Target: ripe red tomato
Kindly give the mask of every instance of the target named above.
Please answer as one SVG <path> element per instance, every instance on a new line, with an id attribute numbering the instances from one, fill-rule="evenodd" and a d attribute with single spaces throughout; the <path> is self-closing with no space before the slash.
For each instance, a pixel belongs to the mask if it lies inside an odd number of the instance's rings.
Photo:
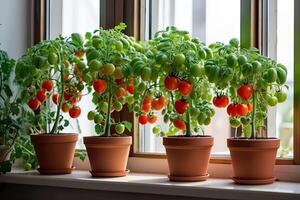
<path id="1" fill-rule="evenodd" d="M 157 120 L 158 119 L 157 115 L 153 115 L 149 116 L 148 114 L 148 121 L 150 124 L 154 124 Z"/>
<path id="2" fill-rule="evenodd" d="M 65 101 L 69 101 L 73 96 L 74 95 L 67 92 L 64 92 L 64 95 L 63 96 Z"/>
<path id="3" fill-rule="evenodd" d="M 178 100 L 175 102 L 175 109 L 177 113 L 182 114 L 185 112 L 189 105 L 190 104 L 186 101 Z"/>
<path id="4" fill-rule="evenodd" d="M 63 112 L 69 112 L 69 111 L 71 107 L 72 106 L 68 103 L 64 102 L 63 104 L 62 102 L 61 108 Z"/>
<path id="5" fill-rule="evenodd" d="M 180 81 L 178 84 L 178 91 L 179 91 L 181 95 L 186 96 L 190 94 L 192 90 L 193 87 L 192 86 L 189 82 L 185 81 Z"/>
<path id="6" fill-rule="evenodd" d="M 253 108 L 253 107 L 252 103 L 248 103 L 247 105 L 248 109 L 248 112 L 252 112 Z"/>
<path id="7" fill-rule="evenodd" d="M 167 76 L 164 81 L 164 86 L 165 84 L 166 89 L 171 90 L 171 91 L 174 90 L 178 89 L 178 78 L 174 76 Z"/>
<path id="8" fill-rule="evenodd" d="M 51 80 L 47 80 L 42 83 L 42 88 L 48 91 L 51 91 L 53 88 L 53 82 Z"/>
<path id="9" fill-rule="evenodd" d="M 235 104 L 231 103 L 232 104 L 229 104 L 227 108 L 227 112 L 229 116 L 233 117 L 237 115 L 237 109 Z"/>
<path id="10" fill-rule="evenodd" d="M 164 107 L 165 103 L 165 97 L 163 96 L 158 97 L 153 99 L 151 104 L 153 109 L 156 110 L 160 110 Z"/>
<path id="11" fill-rule="evenodd" d="M 145 97 L 144 101 L 143 99 L 143 104 L 151 104 L 152 101 L 150 97 Z"/>
<path id="12" fill-rule="evenodd" d="M 127 87 L 127 91 L 131 94 L 134 94 L 134 85 L 133 84 L 129 84 Z"/>
<path id="13" fill-rule="evenodd" d="M 81 112 L 81 108 L 77 106 L 71 106 L 73 107 L 69 109 L 69 114 L 71 118 L 76 118 L 80 116 Z"/>
<path id="14" fill-rule="evenodd" d="M 82 58 L 84 56 L 85 52 L 83 50 L 79 50 L 75 52 L 75 54 L 77 57 Z"/>
<path id="15" fill-rule="evenodd" d="M 239 116 L 243 116 L 247 115 L 248 111 L 248 106 L 245 104 L 238 104 L 236 107 L 237 113 Z"/>
<path id="16" fill-rule="evenodd" d="M 251 85 L 243 85 L 239 87 L 237 91 L 238 94 L 240 98 L 244 100 L 248 100 L 252 95 L 253 91 L 253 86 Z"/>
<path id="17" fill-rule="evenodd" d="M 119 98 L 122 96 L 126 96 L 126 90 L 125 89 L 121 87 L 121 88 L 116 89 L 116 97 Z"/>
<path id="18" fill-rule="evenodd" d="M 123 84 L 124 82 L 124 80 L 122 79 L 115 79 L 115 82 L 119 85 Z"/>
<path id="19" fill-rule="evenodd" d="M 93 81 L 93 87 L 96 92 L 100 94 L 104 92 L 107 88 L 107 84 L 105 80 L 101 79 L 97 79 Z"/>
<path id="20" fill-rule="evenodd" d="M 58 93 L 57 95 L 56 93 L 52 95 L 52 100 L 54 104 L 57 104 L 58 102 Z"/>
<path id="21" fill-rule="evenodd" d="M 139 123 L 143 125 L 145 125 L 148 121 L 148 116 L 146 115 L 143 115 L 139 116 Z"/>
<path id="22" fill-rule="evenodd" d="M 150 111 L 151 107 L 151 103 L 146 103 L 148 104 L 142 104 L 142 111 L 147 113 L 148 112 Z"/>
<path id="23" fill-rule="evenodd" d="M 214 97 L 213 100 L 213 104 L 217 107 L 222 108 L 226 107 L 229 103 L 229 100 L 227 96 L 225 95 L 218 97 Z"/>
<path id="24" fill-rule="evenodd" d="M 46 96 L 47 98 L 46 94 L 46 90 L 42 89 L 37 91 L 37 95 L 36 96 L 38 100 L 42 103 L 46 101 Z"/>
<path id="25" fill-rule="evenodd" d="M 27 103 L 30 108 L 34 111 L 38 109 L 40 105 L 40 104 L 39 100 L 35 97 L 35 98 L 29 100 L 28 103 Z"/>
<path id="26" fill-rule="evenodd" d="M 181 130 L 186 130 L 186 126 L 184 122 L 182 120 L 178 119 L 174 119 L 173 123 L 175 127 Z"/>

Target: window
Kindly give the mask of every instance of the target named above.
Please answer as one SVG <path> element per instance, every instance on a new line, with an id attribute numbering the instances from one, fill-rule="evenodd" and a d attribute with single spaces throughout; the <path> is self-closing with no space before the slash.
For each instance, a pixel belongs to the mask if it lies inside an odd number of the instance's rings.
<path id="1" fill-rule="evenodd" d="M 49 6 L 50 10 L 48 37 L 50 38 L 54 38 L 61 35 L 66 37 L 75 32 L 80 33 L 84 37 L 85 33 L 93 31 L 100 26 L 100 0 L 84 0 L 86 1 L 78 0 L 51 0 Z M 82 140 L 83 136 L 88 135 L 95 134 L 94 126 L 93 122 L 87 120 L 87 114 L 90 110 L 94 109 L 94 104 L 91 103 L 91 95 L 88 95 L 79 102 L 78 105 L 85 108 L 82 111 L 81 115 L 76 120 L 72 119 L 70 121 L 70 126 L 63 131 L 68 132 L 77 132 L 81 134 L 81 136 L 77 146 L 77 148 L 84 148 Z M 85 94 L 88 92 L 84 89 L 83 94 Z M 70 115 L 64 115 L 68 118 Z"/>
<path id="2" fill-rule="evenodd" d="M 189 0 L 185 1 L 175 0 L 160 1 L 156 0 L 147 0 L 142 10 L 142 16 L 144 16 L 144 34 L 140 37 L 146 39 L 152 38 L 155 32 L 172 25 L 190 32 L 193 37 L 198 37 L 207 44 L 218 41 L 226 43 L 233 37 L 240 38 L 241 28 L 241 0 L 208 0 Z M 263 22 L 264 38 L 265 44 L 261 49 L 265 55 L 270 56 L 286 66 L 289 72 L 287 84 L 289 88 L 288 93 L 288 100 L 283 104 L 269 110 L 267 125 L 269 137 L 279 137 L 281 140 L 281 146 L 278 152 L 278 157 L 288 159 L 293 158 L 293 105 L 294 81 L 293 83 L 294 71 L 294 54 L 293 50 L 294 44 L 294 0 L 278 0 L 276 1 L 267 1 L 263 2 Z M 214 136 L 215 142 L 212 152 L 215 157 L 224 157 L 229 155 L 226 143 L 226 139 L 233 134 L 228 123 L 226 110 L 222 109 L 216 109 L 216 115 L 213 119 L 211 125 L 205 128 L 206 134 L 210 134 Z M 153 126 L 147 125 L 144 127 L 139 127 L 139 139 L 138 152 L 143 153 L 164 153 L 164 148 L 162 144 L 162 138 L 153 135 L 151 130 Z M 158 123 L 163 131 L 169 126 L 163 123 L 162 116 L 160 116 Z"/>

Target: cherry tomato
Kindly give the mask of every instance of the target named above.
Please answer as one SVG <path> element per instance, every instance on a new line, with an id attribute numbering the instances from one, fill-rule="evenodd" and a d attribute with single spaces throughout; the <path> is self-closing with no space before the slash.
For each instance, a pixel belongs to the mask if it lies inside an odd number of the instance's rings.
<path id="1" fill-rule="evenodd" d="M 58 102 L 58 94 L 56 93 L 52 95 L 52 100 L 54 104 L 57 104 Z"/>
<path id="2" fill-rule="evenodd" d="M 115 131 L 119 134 L 123 134 L 125 130 L 125 125 L 121 123 L 117 124 L 115 127 Z"/>
<path id="3" fill-rule="evenodd" d="M 276 94 L 276 95 L 278 102 L 279 103 L 280 103 L 284 102 L 287 98 L 287 94 L 286 93 L 282 91 L 278 91 Z"/>
<path id="4" fill-rule="evenodd" d="M 237 112 L 237 113 L 239 116 L 243 116 L 247 115 L 248 111 L 248 106 L 245 104 L 237 104 L 236 108 Z"/>
<path id="5" fill-rule="evenodd" d="M 75 52 L 75 54 L 77 57 L 82 58 L 84 56 L 85 52 L 83 50 L 79 50 Z"/>
<path id="6" fill-rule="evenodd" d="M 174 59 L 174 63 L 177 65 L 179 65 L 184 64 L 186 59 L 184 54 L 180 53 L 180 54 L 175 55 Z"/>
<path id="7" fill-rule="evenodd" d="M 235 104 L 231 103 L 232 104 L 229 104 L 227 108 L 227 112 L 229 116 L 233 117 L 237 115 L 237 109 Z"/>
<path id="8" fill-rule="evenodd" d="M 150 111 L 151 107 L 151 103 L 146 103 L 148 104 L 143 104 L 142 107 L 142 111 L 147 113 L 148 112 Z"/>
<path id="9" fill-rule="evenodd" d="M 66 92 L 64 92 L 64 96 L 63 94 L 64 98 L 64 100 L 67 101 L 69 101 L 73 96 L 74 95 Z"/>
<path id="10" fill-rule="evenodd" d="M 225 95 L 218 97 L 214 97 L 213 99 L 213 103 L 216 107 L 223 108 L 227 106 L 229 102 L 229 100 L 227 96 Z"/>
<path id="11" fill-rule="evenodd" d="M 179 82 L 177 77 L 171 76 L 167 76 L 164 81 L 164 86 L 165 84 L 166 89 L 171 90 L 171 91 L 174 90 L 178 89 L 178 82 Z"/>
<path id="12" fill-rule="evenodd" d="M 240 98 L 244 100 L 248 100 L 252 95 L 253 91 L 253 86 L 249 85 L 243 85 L 239 87 L 237 91 L 238 94 Z"/>
<path id="13" fill-rule="evenodd" d="M 116 97 L 119 98 L 122 96 L 126 96 L 126 90 L 125 89 L 121 87 L 122 88 L 117 89 L 116 92 Z"/>
<path id="14" fill-rule="evenodd" d="M 48 91 L 51 91 L 53 88 L 53 82 L 51 80 L 47 80 L 42 83 L 42 88 Z"/>
<path id="15" fill-rule="evenodd" d="M 37 95 L 36 96 L 38 100 L 42 103 L 46 101 L 46 96 L 47 98 L 46 94 L 46 90 L 42 89 L 37 91 Z"/>
<path id="16" fill-rule="evenodd" d="M 154 110 L 160 110 L 164 107 L 165 103 L 165 97 L 163 96 L 159 96 L 161 97 L 155 98 L 153 99 L 151 105 Z"/>
<path id="17" fill-rule="evenodd" d="M 130 94 L 134 94 L 134 85 L 133 84 L 129 84 L 126 89 L 127 89 L 127 90 Z"/>
<path id="18" fill-rule="evenodd" d="M 178 84 L 178 91 L 179 91 L 181 95 L 186 96 L 190 94 L 192 90 L 193 87 L 192 86 L 189 82 L 185 81 L 180 81 Z"/>
<path id="19" fill-rule="evenodd" d="M 182 114 L 185 112 L 189 105 L 190 104 L 186 101 L 178 100 L 175 102 L 175 109 L 177 113 Z"/>
<path id="20" fill-rule="evenodd" d="M 143 99 L 143 104 L 151 104 L 152 101 L 150 97 L 145 97 L 144 101 Z"/>
<path id="21" fill-rule="evenodd" d="M 248 103 L 247 105 L 248 109 L 248 112 L 252 112 L 253 108 L 253 107 L 252 103 Z"/>
<path id="22" fill-rule="evenodd" d="M 115 81 L 118 85 L 122 85 L 124 82 L 124 80 L 122 79 L 115 79 Z"/>
<path id="23" fill-rule="evenodd" d="M 175 127 L 181 130 L 186 130 L 186 126 L 184 122 L 182 120 L 178 119 L 174 119 L 173 123 Z"/>
<path id="24" fill-rule="evenodd" d="M 150 124 L 154 124 L 157 120 L 158 119 L 157 115 L 148 115 L 148 121 Z"/>
<path id="25" fill-rule="evenodd" d="M 70 112 L 69 111 L 71 107 L 72 106 L 68 103 L 64 102 L 65 103 L 62 103 L 61 107 L 62 111 L 66 113 L 66 112 Z"/>
<path id="26" fill-rule="evenodd" d="M 105 64 L 104 64 L 102 71 L 102 74 L 106 74 L 109 75 L 113 74 L 115 70 L 115 66 L 113 64 L 109 63 Z"/>
<path id="27" fill-rule="evenodd" d="M 28 103 L 27 103 L 30 108 L 34 111 L 38 109 L 40 105 L 40 104 L 39 100 L 35 97 L 35 98 L 29 100 Z"/>
<path id="28" fill-rule="evenodd" d="M 107 84 L 105 80 L 101 79 L 97 79 L 93 81 L 93 87 L 96 92 L 100 94 L 102 94 L 107 88 Z"/>
<path id="29" fill-rule="evenodd" d="M 139 116 L 139 123 L 143 125 L 145 125 L 148 121 L 148 116 L 146 115 L 143 115 Z"/>
<path id="30" fill-rule="evenodd" d="M 81 112 L 81 108 L 77 106 L 72 106 L 69 110 L 69 114 L 71 118 L 76 118 L 80 116 Z"/>

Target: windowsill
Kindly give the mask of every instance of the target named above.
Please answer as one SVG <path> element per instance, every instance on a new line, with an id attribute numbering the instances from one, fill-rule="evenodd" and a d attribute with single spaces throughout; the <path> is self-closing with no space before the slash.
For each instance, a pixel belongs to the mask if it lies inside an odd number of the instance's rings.
<path id="1" fill-rule="evenodd" d="M 155 174 L 130 173 L 127 177 L 113 178 L 92 178 L 88 171 L 75 171 L 69 175 L 55 175 L 49 176 L 39 175 L 38 172 L 34 171 L 27 172 L 15 170 L 15 172 L 0 176 L 0 183 L 7 183 L 44 186 L 82 189 L 125 192 L 149 194 L 154 194 L 176 196 L 208 198 L 239 199 L 270 199 L 274 200 L 279 199 L 300 199 L 300 183 L 282 182 L 275 182 L 274 184 L 257 186 L 236 185 L 229 179 L 219 179 L 211 178 L 206 181 L 202 182 L 181 183 L 177 182 L 170 182 L 165 175 Z"/>

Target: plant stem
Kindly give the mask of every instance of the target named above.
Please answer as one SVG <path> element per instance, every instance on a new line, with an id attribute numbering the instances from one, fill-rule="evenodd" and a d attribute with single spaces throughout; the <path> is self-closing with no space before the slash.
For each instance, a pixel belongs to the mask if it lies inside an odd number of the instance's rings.
<path id="1" fill-rule="evenodd" d="M 190 114 L 190 106 L 191 106 L 193 105 L 189 105 L 186 111 L 186 124 L 185 122 L 186 126 L 186 136 L 189 137 L 192 135 L 191 130 Z"/>
<path id="2" fill-rule="evenodd" d="M 108 104 L 108 108 L 106 118 L 104 132 L 104 136 L 108 137 L 111 136 L 110 131 L 110 127 L 111 123 L 110 125 L 111 112 L 110 109 L 111 111 L 112 95 L 112 87 L 110 82 L 108 83 L 109 87 L 109 91 Z"/>
<path id="3" fill-rule="evenodd" d="M 253 106 L 252 117 L 251 115 L 252 119 L 252 125 L 251 123 L 252 127 L 251 134 L 251 139 L 255 139 L 256 137 L 256 129 L 255 124 L 256 120 L 255 122 L 256 108 L 256 90 L 253 90 L 252 101 Z"/>
<path id="4" fill-rule="evenodd" d="M 61 87 L 61 95 L 59 95 L 59 98 L 57 108 L 55 121 L 51 131 L 50 130 L 50 134 L 54 134 L 55 133 L 57 129 L 60 116 L 60 110 L 63 99 L 64 89 L 64 78 L 63 65 L 64 65 L 61 60 L 59 52 L 58 52 L 60 67 L 60 71 Z"/>

